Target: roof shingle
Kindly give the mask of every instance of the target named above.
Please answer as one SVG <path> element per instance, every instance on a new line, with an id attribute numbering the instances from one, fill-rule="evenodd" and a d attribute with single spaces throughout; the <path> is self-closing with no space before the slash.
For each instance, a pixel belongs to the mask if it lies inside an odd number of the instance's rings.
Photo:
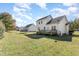
<path id="1" fill-rule="evenodd" d="M 53 18 L 51 17 L 53 16 L 50 15 L 46 16 L 37 20 L 38 21 L 42 20 L 49 17 Z"/>
<path id="2" fill-rule="evenodd" d="M 58 23 L 59 22 L 64 18 L 66 18 L 66 16 L 64 15 L 62 16 L 60 16 L 50 20 L 47 24 Z"/>

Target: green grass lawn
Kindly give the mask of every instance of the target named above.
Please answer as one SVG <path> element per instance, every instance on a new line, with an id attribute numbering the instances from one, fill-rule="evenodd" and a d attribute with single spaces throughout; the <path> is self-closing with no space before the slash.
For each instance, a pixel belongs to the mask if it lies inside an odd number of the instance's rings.
<path id="1" fill-rule="evenodd" d="M 27 56 L 28 55 L 33 56 L 31 55 L 36 56 L 56 56 L 54 55 L 59 56 L 66 56 L 64 55 L 68 56 L 75 55 L 79 55 L 79 32 L 75 32 L 73 36 L 71 37 L 72 41 L 70 41 L 58 40 L 58 37 L 60 40 L 60 37 L 52 36 L 38 35 L 36 35 L 32 33 L 21 33 L 16 31 L 12 31 L 12 32 L 5 33 L 5 37 L 2 39 L 0 39 L 0 55 L 20 55 Z M 63 39 L 67 39 L 65 35 Z M 70 37 L 69 35 L 68 37 Z M 62 37 L 61 38 L 62 40 Z"/>

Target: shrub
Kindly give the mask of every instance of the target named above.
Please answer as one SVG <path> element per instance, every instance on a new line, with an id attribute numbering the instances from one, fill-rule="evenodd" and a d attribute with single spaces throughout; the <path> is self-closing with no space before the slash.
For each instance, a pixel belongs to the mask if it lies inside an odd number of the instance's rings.
<path id="1" fill-rule="evenodd" d="M 4 37 L 5 27 L 3 23 L 2 22 L 1 20 L 0 22 L 0 38 L 3 38 Z"/>
<path id="2" fill-rule="evenodd" d="M 4 31 L 1 27 L 0 29 L 0 38 L 3 38 L 4 36 Z"/>
<path id="3" fill-rule="evenodd" d="M 69 31 L 69 35 L 72 35 L 74 31 Z"/>

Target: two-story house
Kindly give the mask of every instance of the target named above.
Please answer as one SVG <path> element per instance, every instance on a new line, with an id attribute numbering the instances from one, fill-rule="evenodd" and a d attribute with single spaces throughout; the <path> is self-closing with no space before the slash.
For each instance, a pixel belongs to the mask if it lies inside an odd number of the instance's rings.
<path id="1" fill-rule="evenodd" d="M 49 15 L 47 16 L 42 18 L 36 21 L 37 32 L 44 34 L 52 34 L 50 35 L 55 34 L 57 34 L 62 36 L 64 34 L 69 34 L 69 24 L 66 16 L 65 15 L 54 18 L 53 19 L 51 15 Z"/>

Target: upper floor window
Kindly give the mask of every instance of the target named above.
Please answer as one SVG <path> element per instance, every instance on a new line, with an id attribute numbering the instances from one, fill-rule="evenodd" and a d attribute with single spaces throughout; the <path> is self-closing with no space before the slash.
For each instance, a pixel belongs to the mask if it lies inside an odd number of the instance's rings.
<path id="1" fill-rule="evenodd" d="M 51 29 L 53 30 L 53 25 Z"/>
<path id="2" fill-rule="evenodd" d="M 42 21 L 39 21 L 39 24 L 42 24 Z"/>

